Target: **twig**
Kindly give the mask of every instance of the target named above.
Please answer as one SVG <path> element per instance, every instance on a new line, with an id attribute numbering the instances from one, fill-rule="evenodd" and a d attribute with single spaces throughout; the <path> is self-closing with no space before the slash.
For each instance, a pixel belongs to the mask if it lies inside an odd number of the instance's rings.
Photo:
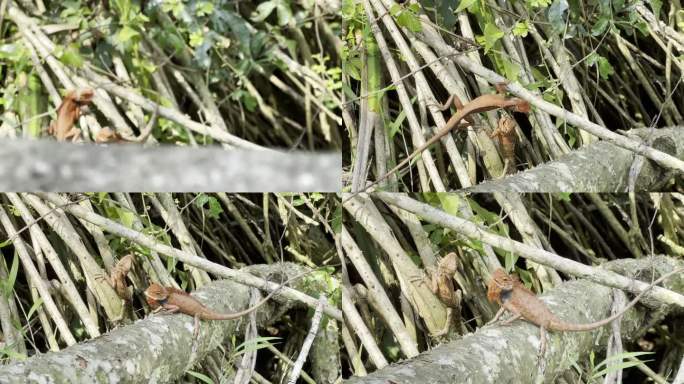
<path id="1" fill-rule="evenodd" d="M 314 339 L 318 331 L 323 312 L 323 308 L 327 303 L 326 295 L 321 295 L 313 317 L 312 319 L 310 328 L 306 338 L 303 343 L 300 353 L 291 371 L 288 384 L 295 384 L 299 376 Z"/>

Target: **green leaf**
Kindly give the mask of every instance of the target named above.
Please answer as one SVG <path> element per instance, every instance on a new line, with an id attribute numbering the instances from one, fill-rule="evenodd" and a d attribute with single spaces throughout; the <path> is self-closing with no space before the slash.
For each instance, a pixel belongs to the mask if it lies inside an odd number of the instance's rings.
<path id="1" fill-rule="evenodd" d="M 599 59 L 598 64 L 599 73 L 601 77 L 605 80 L 606 80 L 615 72 L 613 67 L 609 60 L 604 57 L 601 56 Z"/>
<path id="2" fill-rule="evenodd" d="M 355 0 L 343 0 L 342 3 L 341 10 L 340 8 L 342 18 L 347 20 L 352 18 L 356 13 L 356 11 Z"/>
<path id="3" fill-rule="evenodd" d="M 514 36 L 525 37 L 528 35 L 529 29 L 529 24 L 527 20 L 524 20 L 524 21 L 516 23 L 513 28 L 512 32 Z"/>
<path id="4" fill-rule="evenodd" d="M 204 35 L 203 31 L 199 30 L 195 30 L 197 31 L 192 32 L 189 37 L 189 45 L 194 48 L 198 47 L 204 43 Z"/>
<path id="5" fill-rule="evenodd" d="M 499 215 L 486 209 L 479 204 L 473 199 L 468 199 L 469 204 L 474 214 L 474 217 L 481 219 L 477 221 L 487 224 L 492 224 L 500 221 Z"/>
<path id="6" fill-rule="evenodd" d="M 517 272 L 521 280 L 527 288 L 531 288 L 534 284 L 533 283 L 533 279 L 531 274 L 529 271 L 522 269 L 518 269 Z"/>
<path id="7" fill-rule="evenodd" d="M 627 368 L 645 363 L 654 360 L 636 361 L 621 361 L 631 357 L 637 358 L 635 357 L 648 354 L 652 354 L 655 352 L 625 352 L 620 354 L 614 355 L 607 358 L 603 361 L 594 367 L 594 371 L 599 368 L 605 365 L 606 368 L 598 371 L 593 374 L 591 378 L 597 378 L 615 371 L 622 370 Z M 610 364 L 607 363 L 618 360 L 621 362 Z"/>
<path id="8" fill-rule="evenodd" d="M 270 341 L 280 340 L 280 337 L 259 337 L 250 339 L 237 346 L 232 356 L 238 356 L 245 353 L 254 351 L 265 348 L 275 344 Z"/>
<path id="9" fill-rule="evenodd" d="M 280 26 L 284 26 L 290 24 L 293 19 L 292 16 L 292 11 L 288 5 L 283 2 L 279 2 L 278 6 L 277 7 L 278 25 Z"/>
<path id="10" fill-rule="evenodd" d="M 591 31 L 591 36 L 596 36 L 600 35 L 605 32 L 605 31 L 610 24 L 611 20 L 609 16 L 605 15 L 602 15 L 594 25 Z"/>
<path id="11" fill-rule="evenodd" d="M 467 8 L 471 7 L 472 5 L 476 3 L 477 0 L 461 0 L 460 4 L 454 12 L 457 13 L 462 11 Z"/>
<path id="12" fill-rule="evenodd" d="M 636 357 L 644 355 L 652 354 L 655 352 L 625 352 L 618 354 L 609 356 L 603 361 L 595 366 L 594 368 L 597 369 L 603 366 L 608 364 L 610 362 L 617 360 L 623 360 L 627 358 L 632 357 L 636 358 Z"/>
<path id="13" fill-rule="evenodd" d="M 397 17 L 397 24 L 408 29 L 413 32 L 418 32 L 422 31 L 422 26 L 418 18 L 415 13 L 408 11 L 402 11 Z"/>
<path id="14" fill-rule="evenodd" d="M 210 217 L 215 219 L 219 218 L 221 213 L 223 213 L 223 209 L 219 202 L 216 198 L 212 196 L 209 200 L 209 215 Z"/>
<path id="15" fill-rule="evenodd" d="M 184 4 L 183 6 L 182 0 L 163 0 L 162 5 L 162 11 L 165 12 L 171 12 L 172 14 L 175 18 L 179 18 L 184 9 Z"/>
<path id="16" fill-rule="evenodd" d="M 568 145 L 572 148 L 577 141 L 577 137 L 576 132 L 575 130 L 571 128 L 567 128 L 565 131 L 567 134 L 569 138 L 568 141 Z"/>
<path id="17" fill-rule="evenodd" d="M 255 97 L 248 93 L 244 93 L 242 97 L 242 101 L 245 107 L 248 111 L 253 112 L 257 109 L 258 103 L 257 99 Z"/>
<path id="18" fill-rule="evenodd" d="M 331 226 L 334 231 L 334 233 L 340 233 L 342 227 L 343 219 L 343 213 L 342 209 L 341 204 L 337 204 L 337 206 L 333 214 L 333 216 L 331 222 Z"/>
<path id="19" fill-rule="evenodd" d="M 119 209 L 118 212 L 121 224 L 128 228 L 133 228 L 133 224 L 136 220 L 136 215 L 132 212 L 126 209 Z"/>
<path id="20" fill-rule="evenodd" d="M 517 81 L 521 68 L 518 64 L 517 64 L 504 58 L 502 58 L 502 60 L 504 72 L 505 77 L 512 82 L 513 82 Z"/>
<path id="21" fill-rule="evenodd" d="M 662 0 L 648 0 L 647 2 L 650 4 L 653 11 L 653 13 L 656 19 L 660 18 L 659 17 L 660 11 L 662 7 Z"/>
<path id="22" fill-rule="evenodd" d="M 214 4 L 211 2 L 206 1 L 208 2 L 201 2 L 197 4 L 195 11 L 197 16 L 201 17 L 203 16 L 212 14 L 214 10 Z"/>
<path id="23" fill-rule="evenodd" d="M 195 206 L 199 208 L 203 208 L 203 207 L 209 200 L 209 195 L 208 195 L 204 193 L 200 193 L 195 200 Z"/>
<path id="24" fill-rule="evenodd" d="M 24 51 L 19 44 L 2 44 L 0 47 L 0 59 L 9 59 L 12 61 L 17 61 L 16 59 L 22 56 Z"/>
<path id="25" fill-rule="evenodd" d="M 406 113 L 403 109 L 402 110 L 394 121 L 389 124 L 388 129 L 388 133 L 391 140 L 396 134 L 399 130 L 406 117 Z M 416 99 L 415 95 L 411 100 L 412 105 L 415 101 Z"/>
<path id="26" fill-rule="evenodd" d="M 149 74 L 153 73 L 157 70 L 157 66 L 154 63 L 143 58 L 133 58 L 132 61 L 134 67 L 142 70 L 148 73 Z"/>
<path id="27" fill-rule="evenodd" d="M 436 228 L 436 229 L 429 233 L 429 238 L 431 243 L 434 244 L 441 244 L 443 239 L 444 239 L 444 229 L 442 228 Z"/>
<path id="28" fill-rule="evenodd" d="M 11 349 L 11 346 L 6 346 L 8 347 L 0 348 L 0 356 L 4 355 L 14 360 L 26 360 L 27 356 L 23 354 L 17 352 Z"/>
<path id="29" fill-rule="evenodd" d="M 596 65 L 599 71 L 599 73 L 602 79 L 607 79 L 614 73 L 614 69 L 608 60 L 604 57 L 600 55 L 595 52 L 593 52 L 587 56 L 587 62 L 589 66 Z"/>
<path id="30" fill-rule="evenodd" d="M 528 4 L 533 8 L 544 8 L 551 4 L 551 0 L 528 0 Z"/>
<path id="31" fill-rule="evenodd" d="M 565 12 L 569 7 L 567 0 L 554 0 L 553 4 L 549 7 L 548 12 L 548 19 L 552 26 L 552 29 L 557 32 L 563 31 L 565 28 Z"/>
<path id="32" fill-rule="evenodd" d="M 27 320 L 31 318 L 32 314 L 43 304 L 43 299 L 39 297 L 30 309 L 27 315 Z"/>
<path id="33" fill-rule="evenodd" d="M 118 33 L 116 39 L 119 43 L 124 44 L 124 45 L 132 41 L 132 39 L 137 38 L 141 35 L 134 29 L 128 26 L 124 26 Z"/>
<path id="34" fill-rule="evenodd" d="M 494 23 L 486 23 L 484 30 L 484 38 L 485 54 L 491 49 L 493 48 L 497 41 L 503 37 L 504 33 L 500 30 L 498 28 Z"/>
<path id="35" fill-rule="evenodd" d="M 224 212 L 222 207 L 217 199 L 213 196 L 201 193 L 195 201 L 195 206 L 202 209 L 207 211 L 207 215 L 212 218 L 216 219 Z M 208 204 L 208 208 L 204 207 Z"/>
<path id="36" fill-rule="evenodd" d="M 649 35 L 649 29 L 648 24 L 644 21 L 638 21 L 632 24 L 632 25 L 645 37 Z"/>
<path id="37" fill-rule="evenodd" d="M 198 379 L 203 382 L 208 384 L 212 384 L 214 383 L 212 379 L 209 377 L 201 373 L 193 371 L 186 371 L 186 373 Z"/>
<path id="38" fill-rule="evenodd" d="M 410 3 L 407 8 L 408 10 L 417 15 L 421 8 L 420 4 L 418 3 Z"/>
<path id="39" fill-rule="evenodd" d="M 440 204 L 442 209 L 449 214 L 455 216 L 462 216 L 460 212 L 462 206 L 467 203 L 463 198 L 463 195 L 455 194 L 444 194 L 440 193 L 436 194 L 439 199 Z"/>
<path id="40" fill-rule="evenodd" d="M 72 67 L 80 68 L 83 66 L 84 60 L 80 54 L 78 48 L 75 44 L 71 44 L 65 48 L 59 58 L 61 62 L 69 66 L 74 66 Z"/>
<path id="41" fill-rule="evenodd" d="M 262 3 L 258 5 L 256 9 L 251 16 L 251 20 L 258 22 L 262 22 L 275 10 L 278 5 L 275 0 L 273 1 L 267 1 Z"/>
<path id="42" fill-rule="evenodd" d="M 18 271 L 19 258 L 17 253 L 15 251 L 13 260 L 8 279 L 4 281 L 0 281 L 0 286 L 2 289 L 2 294 L 8 299 L 11 295 Z"/>
<path id="43" fill-rule="evenodd" d="M 505 270 L 509 271 L 513 269 L 519 257 L 515 254 L 511 252 L 506 252 L 505 257 Z"/>

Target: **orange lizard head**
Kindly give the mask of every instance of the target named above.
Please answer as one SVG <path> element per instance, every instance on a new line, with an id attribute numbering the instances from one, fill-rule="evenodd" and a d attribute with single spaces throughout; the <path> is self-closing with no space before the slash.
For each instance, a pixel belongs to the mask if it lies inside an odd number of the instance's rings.
<path id="1" fill-rule="evenodd" d="M 494 271 L 490 280 L 488 284 L 487 297 L 490 302 L 495 302 L 501 304 L 501 292 L 507 290 L 512 290 L 517 280 L 515 277 L 508 275 L 503 269 L 499 268 Z"/>
<path id="2" fill-rule="evenodd" d="M 162 304 L 168 299 L 168 292 L 166 288 L 156 283 L 153 283 L 145 290 L 144 295 L 145 293 L 147 303 L 155 310 L 158 306 Z"/>
<path id="3" fill-rule="evenodd" d="M 85 88 L 80 90 L 71 91 L 66 95 L 71 95 L 74 102 L 81 106 L 89 104 L 92 100 L 94 95 L 94 90 L 89 88 Z"/>
<path id="4" fill-rule="evenodd" d="M 458 255 L 453 252 L 448 253 L 448 254 L 438 261 L 438 269 L 443 272 L 449 275 L 454 275 L 458 269 L 459 263 Z"/>
<path id="5" fill-rule="evenodd" d="M 134 258 L 133 254 L 127 254 L 120 259 L 117 264 L 122 266 L 121 267 L 126 270 L 130 270 L 133 264 Z"/>
<path id="6" fill-rule="evenodd" d="M 530 106 L 529 102 L 525 101 L 526 100 L 518 99 L 521 101 L 515 105 L 514 110 L 514 111 L 519 112 L 525 113 L 529 113 L 531 109 Z"/>

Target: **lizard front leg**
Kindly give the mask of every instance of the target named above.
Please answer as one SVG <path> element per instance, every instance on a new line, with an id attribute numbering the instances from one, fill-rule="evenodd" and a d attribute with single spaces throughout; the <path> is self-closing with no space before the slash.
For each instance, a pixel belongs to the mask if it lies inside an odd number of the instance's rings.
<path id="1" fill-rule="evenodd" d="M 514 321 L 522 317 L 522 315 L 518 314 L 514 314 L 513 316 L 508 319 L 502 321 L 501 325 L 508 325 Z"/>
<path id="2" fill-rule="evenodd" d="M 72 128 L 65 136 L 65 141 L 71 138 L 71 143 L 75 143 L 79 141 L 81 137 L 81 130 L 77 128 L 73 127 Z"/>
<path id="3" fill-rule="evenodd" d="M 153 311 L 161 312 L 164 314 L 174 314 L 178 312 L 179 312 L 180 308 L 176 305 L 170 304 L 164 304 Z"/>
<path id="4" fill-rule="evenodd" d="M 503 314 L 503 313 L 508 309 L 503 306 L 502 306 L 495 315 L 493 319 L 489 321 L 486 325 L 490 325 L 496 323 Z M 501 325 L 508 325 L 514 321 L 522 317 L 520 314 L 515 312 L 511 311 L 512 315 L 511 317 L 501 322 Z"/>
<path id="5" fill-rule="evenodd" d="M 99 281 L 104 281 L 108 283 L 113 289 L 114 287 L 114 281 L 108 274 L 100 272 L 101 273 L 96 273 L 94 276 L 95 279 Z"/>
<path id="6" fill-rule="evenodd" d="M 506 310 L 503 306 L 499 308 L 499 309 L 493 318 L 487 323 L 484 325 L 490 325 L 496 323 L 501 316 L 505 311 Z"/>

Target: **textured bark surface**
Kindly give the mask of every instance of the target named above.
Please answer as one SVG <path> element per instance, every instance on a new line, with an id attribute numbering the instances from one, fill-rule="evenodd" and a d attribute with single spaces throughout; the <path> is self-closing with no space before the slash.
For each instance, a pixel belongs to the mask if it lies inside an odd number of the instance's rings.
<path id="1" fill-rule="evenodd" d="M 605 141 L 601 141 L 575 151 L 559 159 L 502 179 L 487 181 L 463 190 L 471 192 L 625 192 L 627 187 L 630 168 L 635 157 L 633 152 Z M 653 139 L 652 147 L 684 160 L 684 127 L 653 129 Z M 673 173 L 651 161 L 646 160 L 637 179 L 635 187 L 635 191 L 656 191 L 663 187 L 659 183 L 671 179 Z M 630 133 L 642 138 L 647 138 L 652 133 L 649 128 L 631 130 Z"/>
<path id="2" fill-rule="evenodd" d="M 290 192 L 302 191 L 335 192 L 341 188 L 341 153 L 320 154 L 299 152 L 253 151 L 229 151 L 216 147 L 193 148 L 167 147 L 146 148 L 138 144 L 119 144 L 106 146 L 80 145 L 45 140 L 17 141 L 5 141 L 0 148 L 0 191 L 28 190 L 33 191 L 85 191 L 118 190 L 155 192 L 160 191 L 168 192 L 173 191 Z"/>
<path id="3" fill-rule="evenodd" d="M 540 339 L 539 328 L 524 321 L 516 321 L 509 325 L 496 325 L 483 328 L 458 340 L 441 345 L 416 357 L 374 372 L 365 377 L 352 377 L 344 383 L 383 383 L 394 382 L 403 384 L 422 383 L 443 384 L 460 383 L 532 383 L 537 369 L 537 356 Z M 609 317 L 612 300 L 611 289 L 586 280 L 573 280 L 565 283 L 543 295 L 542 299 L 557 316 L 570 322 L 587 323 Z M 610 332 L 610 327 L 606 326 L 590 332 L 548 332 L 547 339 L 545 382 L 553 382 L 554 378 L 582 359 L 593 349 L 597 351 L 605 348 L 606 337 Z M 644 273 L 638 278 L 650 282 L 648 272 L 653 265 L 657 277 L 683 265 L 681 261 L 663 257 L 655 257 L 652 265 L 648 259 L 608 262 L 605 267 L 617 271 L 628 270 L 630 275 L 638 271 Z M 621 330 L 623 338 L 637 337 L 640 326 L 647 320 L 650 311 L 640 304 L 635 309 L 629 310 L 622 319 Z M 684 276 L 678 275 L 668 279 L 663 286 L 680 293 L 684 292 Z M 661 314 L 672 313 L 677 308 L 669 308 Z"/>
<path id="4" fill-rule="evenodd" d="M 149 316 L 128 326 L 118 328 L 99 337 L 62 350 L 32 357 L 24 361 L 0 367 L 0 383 L 36 383 L 41 382 L 64 383 L 158 383 L 168 382 L 178 377 L 220 344 L 229 345 L 228 341 L 237 333 L 242 334 L 249 315 L 236 320 L 222 321 L 201 321 L 200 332 L 194 351 L 192 338 L 194 319 L 186 314 Z M 247 308 L 249 303 L 250 288 L 227 280 L 222 280 L 210 284 L 198 290 L 196 296 L 201 301 L 215 310 L 227 313 Z M 277 294 L 272 300 L 256 311 L 258 327 L 271 323 L 298 303 L 290 301 L 283 301 Z M 278 276 L 282 271 L 286 278 L 293 277 L 309 269 L 291 263 L 281 265 L 254 266 L 247 269 L 272 274 Z M 302 291 L 321 289 L 305 279 L 298 279 L 290 285 Z M 279 277 L 273 277 L 274 281 L 279 281 Z"/>

